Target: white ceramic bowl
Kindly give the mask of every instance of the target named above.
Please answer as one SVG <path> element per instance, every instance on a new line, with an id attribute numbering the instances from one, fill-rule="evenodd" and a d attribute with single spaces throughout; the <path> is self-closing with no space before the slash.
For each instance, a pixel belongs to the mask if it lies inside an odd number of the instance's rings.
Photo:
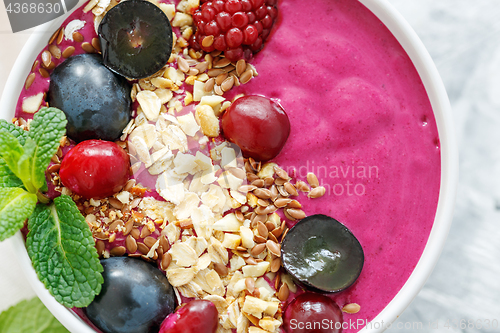
<path id="1" fill-rule="evenodd" d="M 446 239 L 451 223 L 457 183 L 458 179 L 458 155 L 450 106 L 446 91 L 432 59 L 416 34 L 400 14 L 385 0 L 358 0 L 375 14 L 388 28 L 406 51 L 416 68 L 423 82 L 433 109 L 437 125 L 441 147 L 441 178 L 439 199 L 434 224 L 424 251 L 415 269 L 403 287 L 389 304 L 365 327 L 359 332 L 363 333 L 372 333 L 381 332 L 401 314 L 415 297 L 423 286 L 433 269 L 439 257 Z M 32 63 L 51 35 L 69 14 L 37 28 L 24 47 L 15 64 L 9 77 L 0 102 L 0 116 L 5 119 L 12 119 L 17 100 Z M 14 239 L 15 250 L 19 257 L 19 261 L 31 285 L 39 297 L 47 307 L 68 330 L 75 333 L 90 333 L 95 332 L 79 318 L 53 298 L 38 279 L 27 254 L 22 236 L 19 232 Z M 77 8 L 86 1 L 81 0 Z"/>

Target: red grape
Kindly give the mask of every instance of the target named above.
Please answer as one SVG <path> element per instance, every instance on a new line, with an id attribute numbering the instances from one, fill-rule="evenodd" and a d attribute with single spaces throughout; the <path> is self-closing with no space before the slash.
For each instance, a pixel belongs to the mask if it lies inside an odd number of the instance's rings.
<path id="1" fill-rule="evenodd" d="M 343 320 L 341 311 L 337 304 L 330 298 L 321 294 L 307 292 L 300 295 L 289 304 L 285 310 L 284 319 L 284 328 L 286 332 L 291 333 L 338 333 L 342 332 L 342 326 Z"/>
<path id="2" fill-rule="evenodd" d="M 174 313 L 168 316 L 162 323 L 159 333 L 215 333 L 218 326 L 218 312 L 215 306 L 212 302 L 205 300 L 192 300 Z"/>
<path id="3" fill-rule="evenodd" d="M 60 178 L 64 186 L 68 188 L 74 193 L 88 199 L 92 198 L 97 199 L 108 197 L 121 190 L 129 178 L 130 160 L 125 150 L 113 142 L 98 140 L 88 140 L 80 143 L 70 150 L 63 159 L 59 172 Z"/>
<path id="4" fill-rule="evenodd" d="M 277 103 L 263 96 L 249 95 L 237 99 L 225 113 L 222 118 L 222 128 L 225 138 L 238 145 L 241 149 L 244 156 L 253 158 L 260 161 L 267 161 L 277 156 L 283 147 L 290 133 L 290 125 L 288 117 L 282 107 Z"/>

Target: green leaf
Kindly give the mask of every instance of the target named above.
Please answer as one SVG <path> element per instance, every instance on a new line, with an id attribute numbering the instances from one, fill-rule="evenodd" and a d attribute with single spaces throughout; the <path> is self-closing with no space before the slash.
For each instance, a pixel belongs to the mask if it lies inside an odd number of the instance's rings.
<path id="1" fill-rule="evenodd" d="M 0 131 L 2 131 L 10 133 L 15 137 L 17 138 L 21 145 L 24 145 L 26 139 L 28 135 L 26 131 L 19 127 L 2 119 L 0 121 Z"/>
<path id="2" fill-rule="evenodd" d="M 18 162 L 24 151 L 23 147 L 15 136 L 8 132 L 4 131 L 0 131 L 0 157 L 4 160 L 6 164 L 10 169 L 18 178 L 22 179 L 22 177 L 19 173 L 18 166 Z"/>
<path id="3" fill-rule="evenodd" d="M 5 161 L 0 157 L 0 187 L 22 187 L 23 185 L 22 181 L 13 173 L 7 165 Z"/>
<path id="4" fill-rule="evenodd" d="M 67 121 L 64 113 L 60 110 L 56 108 L 51 108 L 43 107 L 34 116 L 30 125 L 30 129 L 28 133 L 29 137 L 33 140 L 35 148 L 33 152 L 30 169 L 31 174 L 30 177 L 32 182 L 36 189 L 42 188 L 45 183 L 45 171 L 49 164 L 51 159 L 57 151 L 61 139 L 65 133 Z M 30 142 L 27 139 L 26 145 Z"/>
<path id="5" fill-rule="evenodd" d="M 84 218 L 79 211 L 71 197 L 63 195 L 53 200 L 53 204 L 49 206 L 41 204 L 37 205 L 33 214 L 29 219 L 28 224 L 29 231 L 26 242 L 28 253 L 39 278 L 57 301 L 68 307 L 87 307 L 100 291 L 103 280 L 101 273 L 103 269 L 99 261 L 95 243 L 90 230 Z"/>
<path id="6" fill-rule="evenodd" d="M 37 197 L 35 194 L 26 192 L 24 189 L 16 187 L 12 187 L 10 188 L 0 188 L 0 242 L 12 236 L 23 227 L 25 221 L 32 213 L 37 202 Z"/>
<path id="7" fill-rule="evenodd" d="M 69 332 L 63 325 L 59 323 L 55 317 L 50 312 L 39 299 L 35 297 L 29 301 L 25 300 L 11 307 L 0 314 L 0 332 L 5 333 L 64 333 Z"/>

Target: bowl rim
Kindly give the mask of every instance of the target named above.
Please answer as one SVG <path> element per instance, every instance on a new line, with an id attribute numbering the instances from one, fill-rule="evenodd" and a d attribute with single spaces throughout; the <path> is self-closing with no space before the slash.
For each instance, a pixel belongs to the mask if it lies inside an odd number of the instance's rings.
<path id="1" fill-rule="evenodd" d="M 451 225 L 458 181 L 458 151 L 450 103 L 444 86 L 436 67 L 424 45 L 410 25 L 396 9 L 386 0 L 357 0 L 371 11 L 389 30 L 399 42 L 413 63 L 423 83 L 432 107 L 438 130 L 441 150 L 441 167 L 440 192 L 433 226 L 423 252 L 416 266 L 408 279 L 396 295 L 372 321 L 365 320 L 359 333 L 379 333 L 390 327 L 394 321 L 409 305 L 424 285 L 436 264 L 442 251 Z M 53 30 L 58 27 L 73 11 L 78 9 L 87 0 L 80 0 L 73 10 L 54 20 L 37 27 L 31 35 L 12 68 L 0 100 L 0 110 L 11 110 L 16 108 L 17 99 L 24 85 L 24 79 L 29 73 L 33 54 L 37 54 L 45 45 Z M 80 318 L 55 300 L 39 280 L 26 251 L 22 235 L 19 231 L 12 239 L 12 244 L 24 274 L 39 298 L 58 320 L 71 332 L 86 333 L 96 332 Z"/>

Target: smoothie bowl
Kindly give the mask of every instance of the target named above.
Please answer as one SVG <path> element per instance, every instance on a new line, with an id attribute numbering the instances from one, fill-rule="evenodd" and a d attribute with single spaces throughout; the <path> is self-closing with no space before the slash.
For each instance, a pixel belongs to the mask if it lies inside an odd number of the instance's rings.
<path id="1" fill-rule="evenodd" d="M 22 219 L 15 241 L 19 259 L 41 300 L 71 332 L 311 332 L 375 332 L 384 330 L 411 302 L 435 265 L 450 226 L 457 178 L 457 155 L 446 94 L 431 59 L 409 26 L 385 1 L 317 0 L 306 5 L 293 1 L 158 1 L 89 1 L 60 21 L 43 27 L 29 41 L 15 65 L 2 98 L 2 117 L 18 127 L 2 122 L 1 141 L 17 148 L 17 153 L 2 149 L 5 168 L 3 198 L 21 198 L 26 204 L 16 212 Z M 27 180 L 20 167 L 31 175 Z"/>

